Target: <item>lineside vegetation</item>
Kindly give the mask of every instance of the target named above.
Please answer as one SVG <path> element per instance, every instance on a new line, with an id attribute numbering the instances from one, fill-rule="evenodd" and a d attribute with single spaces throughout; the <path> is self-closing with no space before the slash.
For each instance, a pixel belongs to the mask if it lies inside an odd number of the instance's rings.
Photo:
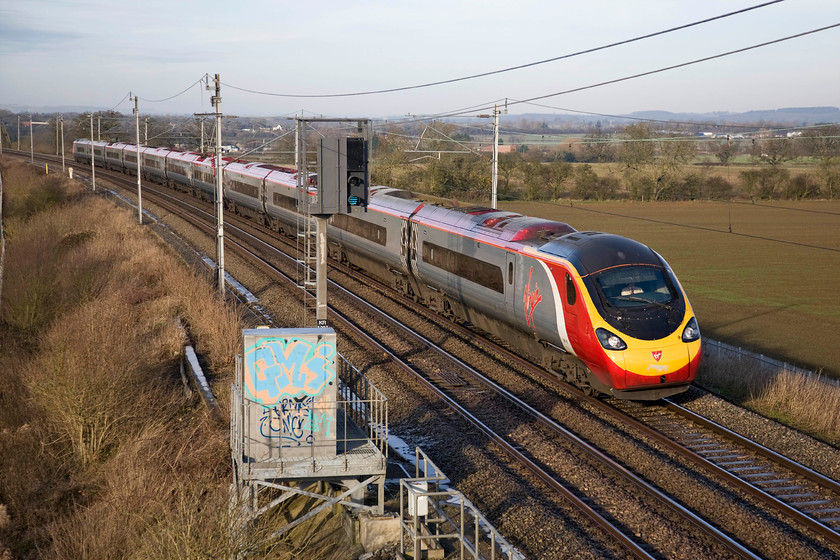
<path id="1" fill-rule="evenodd" d="M 227 385 L 240 329 L 236 312 L 222 306 L 208 282 L 194 275 L 148 231 L 134 224 L 130 214 L 54 175 L 43 177 L 28 165 L 7 160 L 3 162 L 7 248 L 0 347 L 0 558 L 92 559 L 229 557 L 233 543 L 228 540 L 228 486 L 230 482 L 227 428 L 214 421 L 197 398 L 185 396 L 178 369 L 185 337 L 175 318 L 187 321 L 219 389 Z M 223 393 L 218 401 L 227 408 L 229 398 Z"/>
<path id="2" fill-rule="evenodd" d="M 826 125 L 800 132 L 795 136 L 776 135 L 770 131 L 747 138 L 732 135 L 704 140 L 680 130 L 657 130 L 651 123 L 637 123 L 609 133 L 599 127 L 584 135 L 569 135 L 567 143 L 551 146 L 512 144 L 498 158 L 498 199 L 511 201 L 604 200 L 665 201 L 694 200 L 772 200 L 835 199 L 840 197 L 840 125 Z M 417 151 L 413 139 L 396 129 L 376 137 L 372 175 L 374 183 L 461 200 L 485 200 L 489 198 L 491 179 L 487 145 L 478 145 L 486 153 L 477 153 L 476 144 L 470 136 L 457 133 L 453 124 L 437 123 L 432 132 L 424 131 L 422 150 Z"/>

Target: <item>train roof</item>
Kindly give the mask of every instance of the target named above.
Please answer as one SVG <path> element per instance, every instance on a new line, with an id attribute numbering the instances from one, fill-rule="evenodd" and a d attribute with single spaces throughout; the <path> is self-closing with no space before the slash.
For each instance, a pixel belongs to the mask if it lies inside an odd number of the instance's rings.
<path id="1" fill-rule="evenodd" d="M 171 152 L 167 157 L 174 160 L 186 162 L 200 161 L 207 157 L 209 157 L 195 152 Z"/>
<path id="2" fill-rule="evenodd" d="M 410 216 L 416 212 L 424 203 L 408 191 L 382 186 L 374 186 L 369 189 L 370 204 L 386 210 L 403 218 Z"/>
<path id="3" fill-rule="evenodd" d="M 572 261 L 583 275 L 591 274 L 607 268 L 628 265 L 636 265 L 665 266 L 659 256 L 651 249 L 642 243 L 617 235 L 600 232 L 587 231 L 571 233 L 552 240 L 540 247 L 538 251 Z"/>
<path id="4" fill-rule="evenodd" d="M 482 207 L 449 207 L 437 205 L 427 205 L 417 213 L 417 221 L 433 222 L 439 227 L 459 229 L 496 238 L 501 241 L 514 242 L 538 242 L 559 235 L 563 235 L 577 230 L 565 223 L 539 218 L 524 216 L 519 214 Z"/>
<path id="5" fill-rule="evenodd" d="M 272 172 L 272 170 L 258 162 L 232 161 L 224 166 L 224 170 L 225 174 L 237 174 L 254 178 L 263 179 Z"/>
<path id="6" fill-rule="evenodd" d="M 420 223 L 426 223 L 438 228 L 463 230 L 465 234 L 480 235 L 494 238 L 500 241 L 516 243 L 540 243 L 557 236 L 575 232 L 574 228 L 565 223 L 525 216 L 516 213 L 499 210 L 483 206 L 434 203 L 425 203 L 409 191 L 380 186 L 371 188 L 371 201 L 378 205 L 392 210 L 404 215 L 413 215 L 415 220 Z"/>

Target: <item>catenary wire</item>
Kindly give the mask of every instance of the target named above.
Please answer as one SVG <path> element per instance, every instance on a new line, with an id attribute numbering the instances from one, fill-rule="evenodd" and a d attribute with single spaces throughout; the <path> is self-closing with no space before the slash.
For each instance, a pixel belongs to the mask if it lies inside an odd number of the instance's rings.
<path id="1" fill-rule="evenodd" d="M 249 93 L 268 96 L 291 98 L 332 98 L 362 96 L 398 92 L 454 83 L 514 71 L 595 52 L 682 30 L 783 2 L 785 0 L 773 0 L 768 2 L 671 28 L 640 36 L 556 57 L 497 70 L 455 78 L 409 86 L 369 91 L 332 94 L 289 94 L 259 91 L 237 86 L 222 82 L 227 87 Z"/>
<path id="2" fill-rule="evenodd" d="M 509 101 L 509 105 L 525 104 L 544 99 L 587 90 L 648 76 L 728 56 L 745 52 L 832 29 L 840 26 L 840 22 L 830 25 L 784 37 L 702 58 L 636 74 L 557 92 L 542 95 L 516 101 Z M 459 116 L 463 116 L 466 112 L 462 110 L 433 115 L 426 118 L 445 118 Z M 494 106 L 485 106 L 478 110 L 490 110 Z"/>
<path id="3" fill-rule="evenodd" d="M 201 83 L 205 78 L 206 74 L 200 78 L 189 85 L 188 87 L 176 94 L 162 99 L 148 99 L 138 96 L 139 99 L 146 102 L 155 103 L 164 102 L 173 99 L 182 95 L 188 91 L 197 84 Z"/>

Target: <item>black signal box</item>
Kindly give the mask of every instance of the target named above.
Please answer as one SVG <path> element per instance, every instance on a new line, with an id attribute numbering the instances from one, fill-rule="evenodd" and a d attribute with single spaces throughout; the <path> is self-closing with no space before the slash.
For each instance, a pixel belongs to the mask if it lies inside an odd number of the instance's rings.
<path id="1" fill-rule="evenodd" d="M 348 214 L 354 211 L 366 211 L 368 201 L 369 177 L 368 142 L 362 138 L 321 138 L 318 147 L 318 175 L 317 200 L 310 202 L 310 214 L 317 215 Z"/>

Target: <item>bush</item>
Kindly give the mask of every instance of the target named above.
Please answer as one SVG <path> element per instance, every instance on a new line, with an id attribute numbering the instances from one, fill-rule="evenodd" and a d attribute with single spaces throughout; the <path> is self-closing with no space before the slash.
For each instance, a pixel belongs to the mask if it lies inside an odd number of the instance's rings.
<path id="1" fill-rule="evenodd" d="M 785 190 L 785 186 L 789 179 L 790 174 L 787 169 L 772 166 L 759 169 L 744 170 L 739 173 L 744 194 L 750 198 L 769 199 L 779 198 Z"/>
<path id="2" fill-rule="evenodd" d="M 787 183 L 784 192 L 785 199 L 801 199 L 818 197 L 820 193 L 820 189 L 815 179 L 809 175 L 805 174 L 798 174 Z"/>
<path id="3" fill-rule="evenodd" d="M 614 197 L 618 191 L 619 185 L 618 179 L 614 177 L 600 177 L 594 172 L 589 164 L 585 164 L 577 168 L 574 177 L 573 195 L 577 198 L 585 200 L 591 199 L 602 201 Z"/>
<path id="4" fill-rule="evenodd" d="M 707 178 L 701 189 L 701 194 L 703 198 L 714 200 L 730 200 L 733 198 L 734 190 L 733 185 L 728 181 L 722 177 L 717 175 L 714 175 Z"/>

